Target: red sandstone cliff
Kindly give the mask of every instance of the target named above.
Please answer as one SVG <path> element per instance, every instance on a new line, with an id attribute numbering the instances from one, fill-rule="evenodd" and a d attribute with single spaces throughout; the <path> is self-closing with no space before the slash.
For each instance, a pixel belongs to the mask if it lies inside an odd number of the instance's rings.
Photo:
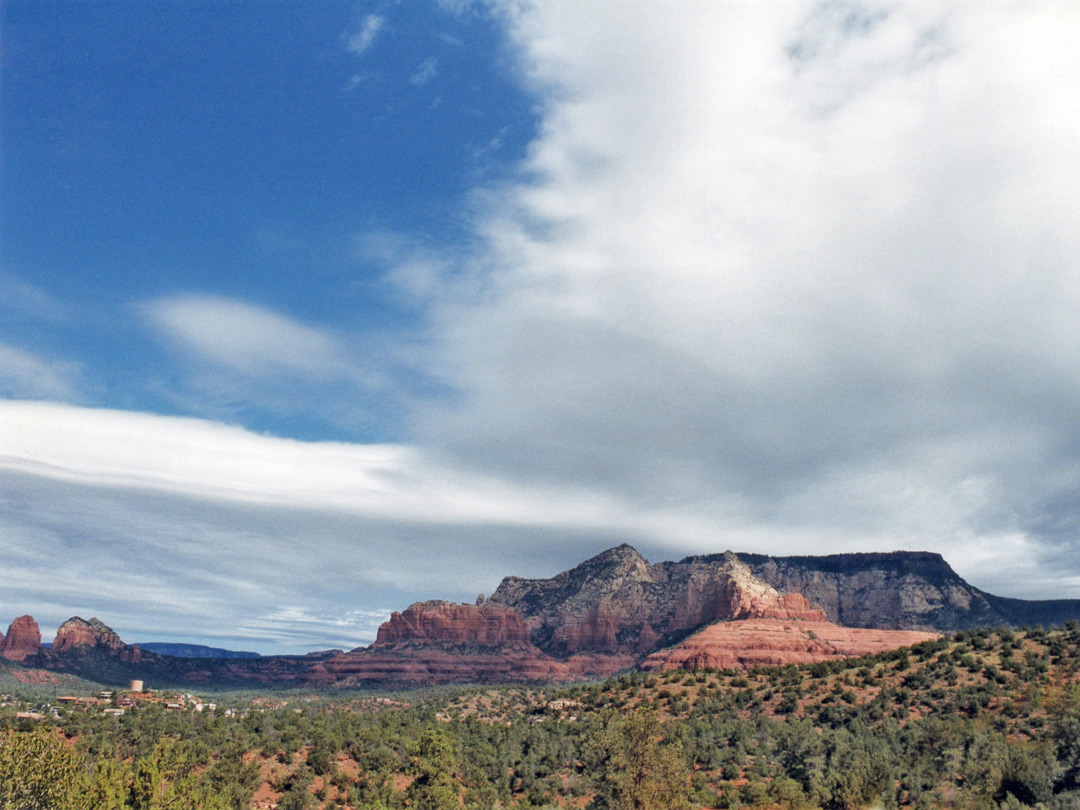
<path id="1" fill-rule="evenodd" d="M 632 547 L 624 545 L 598 555 L 570 570 L 545 581 L 506 577 L 491 600 L 522 612 L 534 643 L 557 657 L 586 652 L 639 656 L 654 650 L 666 638 L 673 638 L 714 621 L 763 617 L 812 621 L 827 619 L 824 613 L 798 593 L 783 594 L 757 577 L 730 551 L 705 565 L 683 566 L 672 564 L 651 565 Z"/>
<path id="2" fill-rule="evenodd" d="M 603 677 L 630 667 L 634 663 L 630 656 L 580 655 L 561 660 L 550 657 L 530 642 L 528 631 L 520 615 L 511 608 L 490 603 L 474 605 L 437 601 L 414 603 L 402 613 L 396 612 L 380 627 L 375 644 L 332 657 L 312 667 L 305 676 L 306 682 L 345 685 L 380 683 L 420 685 L 432 684 L 560 681 L 588 677 Z"/>
<path id="3" fill-rule="evenodd" d="M 459 683 L 553 682 L 608 676 L 631 667 L 634 660 L 626 656 L 580 655 L 564 660 L 552 659 L 533 646 L 503 649 L 471 650 L 467 648 L 445 649 L 433 644 L 405 647 L 371 647 L 337 655 L 311 667 L 304 676 L 305 682 L 313 684 L 332 684 L 340 686 L 359 686 L 375 684 L 410 685 L 414 686 Z"/>
<path id="4" fill-rule="evenodd" d="M 10 660 L 17 661 L 22 661 L 29 657 L 37 654 L 41 643 L 41 634 L 38 625 L 32 616 L 24 615 L 15 619 L 8 628 L 8 632 L 0 644 L 0 655 Z"/>
<path id="5" fill-rule="evenodd" d="M 530 645 L 529 634 L 520 614 L 508 607 L 492 604 L 473 605 L 439 601 L 416 602 L 403 612 L 393 612 L 389 621 L 380 626 L 374 646 L 384 646 L 400 642 L 466 644 L 487 646 L 502 645 Z"/>
<path id="6" fill-rule="evenodd" d="M 873 654 L 938 638 L 937 634 L 915 631 L 878 630 L 844 627 L 825 621 L 805 621 L 776 618 L 754 618 L 716 623 L 701 630 L 673 648 L 653 653 L 641 665 L 641 669 L 699 669 L 708 667 L 738 669 L 748 669 L 755 666 L 775 666 L 810 663 L 847 657 Z"/>

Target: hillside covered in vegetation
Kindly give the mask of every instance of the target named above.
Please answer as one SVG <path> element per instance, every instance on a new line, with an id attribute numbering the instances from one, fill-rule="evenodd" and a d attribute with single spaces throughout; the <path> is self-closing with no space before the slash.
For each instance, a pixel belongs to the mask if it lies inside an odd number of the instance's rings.
<path id="1" fill-rule="evenodd" d="M 276 696 L 222 695 L 201 711 L 156 700 L 135 700 L 122 714 L 96 706 L 49 706 L 39 691 L 33 698 L 42 704 L 30 718 L 15 693 L 0 720 L 0 806 L 114 810 L 160 808 L 351 808 L 355 810 L 533 808 L 809 808 L 1072 808 L 1080 805 L 1080 623 L 1057 630 L 976 630 L 871 657 L 742 672 L 718 670 L 631 673 L 599 683 L 564 688 L 490 687 L 387 695 L 287 693 Z"/>

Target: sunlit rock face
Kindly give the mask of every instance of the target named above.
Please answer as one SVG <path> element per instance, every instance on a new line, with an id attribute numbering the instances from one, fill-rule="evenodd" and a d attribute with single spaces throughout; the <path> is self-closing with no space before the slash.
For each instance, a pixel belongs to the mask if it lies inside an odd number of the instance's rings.
<path id="1" fill-rule="evenodd" d="M 519 613 L 505 606 L 490 604 L 479 605 L 459 604 L 443 601 L 416 602 L 402 612 L 394 612 L 389 620 L 379 628 L 375 646 L 404 642 L 439 642 L 483 645 L 530 644 L 529 633 Z"/>
<path id="2" fill-rule="evenodd" d="M 29 657 L 37 654 L 41 643 L 41 634 L 37 623 L 31 615 L 24 615 L 17 618 L 10 624 L 7 634 L 0 643 L 0 655 L 9 660 L 22 661 Z"/>
<path id="3" fill-rule="evenodd" d="M 489 601 L 514 608 L 522 615 L 533 642 L 550 655 L 562 656 L 585 651 L 641 656 L 677 642 L 695 630 L 716 621 L 755 618 L 791 618 L 806 621 L 823 620 L 849 627 L 948 632 L 972 627 L 1056 623 L 1080 616 L 1080 600 L 1025 601 L 992 596 L 968 584 L 935 552 L 902 552 L 783 557 L 727 552 L 652 565 L 630 546 L 624 545 L 606 551 L 549 579 L 505 578 Z"/>
<path id="4" fill-rule="evenodd" d="M 663 563 L 652 566 L 631 546 L 624 545 L 605 552 L 551 579 L 505 578 L 490 601 L 513 607 L 523 614 L 534 642 L 551 655 L 564 655 L 587 651 L 634 656 L 645 654 L 667 641 L 716 620 L 760 617 L 826 620 L 825 614 L 797 593 L 783 593 L 761 580 L 731 552 L 701 562 Z"/>
<path id="5" fill-rule="evenodd" d="M 76 650 L 82 648 L 103 648 L 113 652 L 120 652 L 127 646 L 113 630 L 96 618 L 87 621 L 79 617 L 72 617 L 59 626 L 52 647 L 53 652 L 57 653 Z"/>
<path id="6" fill-rule="evenodd" d="M 937 634 L 918 631 L 880 630 L 842 627 L 828 621 L 808 621 L 777 618 L 752 618 L 730 621 L 723 621 L 707 626 L 672 648 L 655 652 L 647 657 L 640 667 L 647 670 L 698 669 L 710 668 L 747 669 L 757 666 L 776 666 L 813 663 L 854 656 L 870 655 L 939 638 Z"/>
<path id="7" fill-rule="evenodd" d="M 628 656 L 593 654 L 576 655 L 560 660 L 547 655 L 530 642 L 528 630 L 519 613 L 505 606 L 492 604 L 471 605 L 440 601 L 414 603 L 401 613 L 396 612 L 380 627 L 375 644 L 332 657 L 310 669 L 305 679 L 310 683 L 343 685 L 390 684 L 424 685 L 452 683 L 550 682 L 606 676 L 630 667 L 635 662 Z"/>
<path id="8" fill-rule="evenodd" d="M 771 557 L 747 554 L 739 555 L 755 576 L 782 591 L 801 593 L 825 611 L 831 621 L 847 626 L 948 631 L 977 626 L 1012 624 L 1016 619 L 1009 614 L 1007 601 L 982 592 L 965 582 L 939 554 L 928 552 L 895 552 L 887 553 L 843 554 L 814 557 Z"/>

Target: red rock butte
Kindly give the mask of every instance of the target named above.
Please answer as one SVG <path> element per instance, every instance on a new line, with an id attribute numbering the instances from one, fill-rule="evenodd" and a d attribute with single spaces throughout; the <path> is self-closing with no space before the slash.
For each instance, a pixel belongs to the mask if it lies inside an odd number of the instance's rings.
<path id="1" fill-rule="evenodd" d="M 421 643 L 430 642 L 465 644 L 485 646 L 531 645 L 528 631 L 522 618 L 515 610 L 495 604 L 461 604 L 444 601 L 426 601 L 412 604 L 403 612 L 393 612 L 389 621 L 380 626 L 374 647 L 407 642 Z"/>
<path id="2" fill-rule="evenodd" d="M 37 623 L 32 616 L 24 615 L 17 618 L 10 624 L 7 634 L 0 643 L 0 655 L 7 659 L 20 662 L 38 653 L 41 643 L 41 634 Z"/>
<path id="3" fill-rule="evenodd" d="M 69 619 L 61 624 L 57 631 L 52 647 L 53 652 L 62 652 L 87 647 L 103 647 L 111 651 L 116 652 L 123 650 L 127 647 L 116 633 L 95 617 L 88 621 L 76 616 Z"/>

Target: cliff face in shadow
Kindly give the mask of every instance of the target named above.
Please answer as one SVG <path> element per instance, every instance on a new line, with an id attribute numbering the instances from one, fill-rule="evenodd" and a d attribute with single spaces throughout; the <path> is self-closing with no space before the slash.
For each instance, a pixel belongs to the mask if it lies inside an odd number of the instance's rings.
<path id="1" fill-rule="evenodd" d="M 939 554 L 928 552 L 893 552 L 783 557 L 749 554 L 738 555 L 757 577 L 781 590 L 801 593 L 824 610 L 831 621 L 851 627 L 881 628 L 949 632 L 983 626 L 1013 626 L 1061 624 L 1070 619 L 1080 618 L 1080 600 L 1021 600 L 995 596 L 972 586 L 959 576 Z M 714 557 L 687 558 L 683 563 L 698 564 Z"/>

